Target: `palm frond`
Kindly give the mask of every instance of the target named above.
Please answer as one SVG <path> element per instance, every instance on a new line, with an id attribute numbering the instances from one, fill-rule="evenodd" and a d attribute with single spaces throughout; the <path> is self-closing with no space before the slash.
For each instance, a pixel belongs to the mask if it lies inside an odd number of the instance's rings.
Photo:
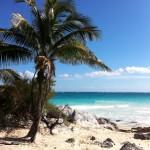
<path id="1" fill-rule="evenodd" d="M 99 37 L 99 30 L 97 30 L 97 28 L 93 26 L 89 26 L 87 27 L 81 28 L 75 31 L 71 32 L 70 32 L 65 36 L 59 40 L 55 43 L 54 47 L 58 47 L 60 45 L 65 42 L 70 42 L 76 40 L 85 42 L 85 41 L 89 39 L 90 40 L 97 40 Z"/>
<path id="2" fill-rule="evenodd" d="M 0 47 L 0 66 L 6 66 L 11 64 L 15 64 L 24 63 L 32 60 L 34 55 L 33 52 L 28 49 L 24 48 L 18 46 L 5 44 L 1 42 Z"/>
<path id="3" fill-rule="evenodd" d="M 61 18 L 63 13 L 66 14 L 66 12 L 70 12 L 71 13 L 75 12 L 75 5 L 73 1 L 74 0 L 46 0 L 44 5 L 44 9 L 45 15 L 52 19 L 60 18 L 59 17 L 61 14 Z"/>
<path id="4" fill-rule="evenodd" d="M 14 80 L 18 80 L 22 78 L 21 77 L 17 72 L 10 69 L 0 69 L 0 79 L 3 83 L 4 81 L 4 84 L 11 84 Z"/>
<path id="5" fill-rule="evenodd" d="M 36 4 L 35 0 L 16 0 L 16 3 L 23 2 L 27 3 L 29 6 L 34 6 L 32 7 L 36 6 Z"/>
<path id="6" fill-rule="evenodd" d="M 57 52 L 54 52 L 55 54 L 58 58 L 62 63 L 68 63 L 73 65 L 86 64 L 93 68 L 98 69 L 106 70 L 107 71 L 111 71 L 111 69 L 107 66 L 95 56 L 93 52 L 92 52 L 87 48 L 85 44 L 75 41 L 67 44 L 66 44 L 58 49 Z M 50 56 L 54 56 L 54 54 L 52 55 Z"/>

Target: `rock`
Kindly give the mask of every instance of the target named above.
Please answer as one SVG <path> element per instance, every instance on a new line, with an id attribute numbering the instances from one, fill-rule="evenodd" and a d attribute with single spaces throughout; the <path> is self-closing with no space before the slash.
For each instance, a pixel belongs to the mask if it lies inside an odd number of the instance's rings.
<path id="1" fill-rule="evenodd" d="M 148 134 L 136 133 L 138 134 L 134 134 L 134 139 L 149 140 L 150 140 L 150 133 Z"/>
<path id="2" fill-rule="evenodd" d="M 91 136 L 90 140 L 94 141 L 95 140 L 97 139 L 93 136 Z"/>
<path id="3" fill-rule="evenodd" d="M 97 118 L 98 123 L 101 124 L 106 124 L 110 122 L 110 120 L 105 118 L 99 117 L 101 118 Z"/>
<path id="4" fill-rule="evenodd" d="M 102 118 L 97 118 L 97 120 L 99 124 L 104 126 L 104 128 L 111 130 L 117 130 L 118 132 L 119 129 L 117 125 L 109 120 L 110 119 Z"/>
<path id="5" fill-rule="evenodd" d="M 68 139 L 64 142 L 70 143 L 74 143 L 75 141 L 75 139 L 74 138 L 70 138 Z"/>
<path id="6" fill-rule="evenodd" d="M 104 148 L 109 148 L 114 147 L 112 146 L 116 144 L 109 138 L 108 137 L 105 141 L 104 140 L 102 144 L 101 142 L 101 147 Z"/>
<path id="7" fill-rule="evenodd" d="M 132 128 L 131 131 L 134 132 L 139 133 L 143 133 L 150 132 L 150 127 L 139 127 L 135 128 Z"/>
<path id="8" fill-rule="evenodd" d="M 142 148 L 137 146 L 133 143 L 127 142 L 125 142 L 123 146 L 122 146 L 120 150 L 145 150 Z"/>
<path id="9" fill-rule="evenodd" d="M 116 120 L 116 122 L 121 122 L 123 120 Z"/>
<path id="10" fill-rule="evenodd" d="M 59 111 L 60 110 L 65 109 L 62 111 L 62 115 L 63 114 L 68 117 L 72 116 L 73 110 L 69 105 L 65 106 L 58 106 Z M 64 107 L 65 107 L 65 108 L 64 109 Z"/>
<path id="11" fill-rule="evenodd" d="M 77 110 L 74 110 L 73 115 L 72 113 L 72 118 L 71 118 L 74 122 L 78 122 L 86 126 L 99 126 L 99 124 L 97 120 L 97 117 L 96 116 L 91 114 L 87 112 L 81 112 Z"/>
<path id="12" fill-rule="evenodd" d="M 106 139 L 106 140 L 101 143 L 101 142 L 93 140 L 95 141 L 92 141 L 92 143 L 93 145 L 97 145 L 103 148 L 109 148 L 114 147 L 112 146 L 116 144 L 109 138 Z"/>

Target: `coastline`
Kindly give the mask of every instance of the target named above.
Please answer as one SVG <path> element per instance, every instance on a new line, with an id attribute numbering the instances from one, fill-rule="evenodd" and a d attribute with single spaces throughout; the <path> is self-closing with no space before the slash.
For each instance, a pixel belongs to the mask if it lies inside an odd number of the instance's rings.
<path id="1" fill-rule="evenodd" d="M 111 139 L 113 142 L 111 143 L 113 146 L 107 149 L 114 150 L 122 150 L 123 145 L 128 142 L 133 143 L 138 147 L 140 147 L 144 148 L 140 150 L 149 150 L 150 148 L 150 141 L 148 140 L 144 140 L 136 139 L 135 140 L 134 135 L 131 131 L 127 132 L 122 132 L 113 128 L 115 124 L 109 124 L 111 123 L 107 122 L 103 124 L 97 124 L 94 119 L 95 119 L 95 116 L 89 113 L 87 113 L 76 110 L 76 121 L 68 126 L 62 125 L 58 125 L 53 131 L 54 135 L 49 135 L 49 131 L 43 123 L 40 124 L 40 126 L 36 141 L 35 143 L 26 143 L 22 142 L 16 143 L 17 139 L 18 138 L 25 136 L 28 131 L 28 129 L 13 129 L 12 132 L 7 133 L 6 130 L 1 130 L 0 133 L 0 149 L 5 150 L 14 150 L 18 149 L 29 150 L 42 150 L 40 149 L 47 150 L 52 150 L 56 149 L 61 150 L 95 150 L 99 149 L 106 150 L 106 147 L 101 147 L 103 142 L 107 139 Z M 70 112 L 70 107 L 68 106 L 69 110 L 68 108 L 65 113 L 66 113 Z M 122 126 L 122 129 L 127 130 L 127 129 Z M 8 143 L 5 146 L 4 142 Z M 75 139 L 73 141 L 69 140 L 71 139 Z M 15 142 L 15 143 L 12 143 L 12 141 Z M 93 138 L 94 140 L 91 139 Z"/>

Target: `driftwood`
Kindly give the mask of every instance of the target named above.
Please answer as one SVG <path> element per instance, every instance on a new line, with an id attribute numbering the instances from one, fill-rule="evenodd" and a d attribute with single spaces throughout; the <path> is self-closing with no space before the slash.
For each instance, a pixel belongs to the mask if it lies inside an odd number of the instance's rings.
<path id="1" fill-rule="evenodd" d="M 42 119 L 42 120 L 47 126 L 50 130 L 50 134 L 53 135 L 53 132 L 52 132 L 54 128 L 56 125 L 60 125 L 64 123 L 64 121 L 60 123 L 59 121 L 61 114 L 65 109 L 68 105 L 65 105 L 63 109 L 61 109 L 58 115 L 57 119 L 54 123 L 50 124 L 48 119 L 47 118 L 43 116 Z"/>

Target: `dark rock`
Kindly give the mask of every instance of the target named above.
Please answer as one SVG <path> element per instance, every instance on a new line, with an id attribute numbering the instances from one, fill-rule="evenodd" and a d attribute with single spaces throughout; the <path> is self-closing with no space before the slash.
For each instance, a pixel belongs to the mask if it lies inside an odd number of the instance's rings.
<path id="1" fill-rule="evenodd" d="M 116 120 L 116 122 L 121 122 L 123 120 Z"/>
<path id="2" fill-rule="evenodd" d="M 102 117 L 98 118 L 97 119 L 98 123 L 101 124 L 106 124 L 110 122 L 110 120 L 105 118 L 100 118 Z"/>
<path id="3" fill-rule="evenodd" d="M 131 133 L 131 130 L 119 129 L 120 132 L 129 133 Z"/>
<path id="4" fill-rule="evenodd" d="M 112 146 L 116 144 L 111 140 L 113 139 L 108 138 L 104 141 L 103 142 L 102 144 L 101 142 L 101 147 L 104 148 L 109 148 L 114 147 Z"/>
<path id="5" fill-rule="evenodd" d="M 70 138 L 68 139 L 64 142 L 70 143 L 74 143 L 75 141 L 75 139 L 74 138 Z"/>
<path id="6" fill-rule="evenodd" d="M 148 134 L 136 133 L 138 134 L 134 134 L 134 139 L 149 140 L 150 140 L 150 133 Z"/>
<path id="7" fill-rule="evenodd" d="M 121 148 L 120 150 L 144 150 L 144 149 L 135 145 L 134 143 L 126 142 Z"/>
<path id="8" fill-rule="evenodd" d="M 97 139 L 93 136 L 91 136 L 90 140 L 94 141 L 95 140 Z"/>
<path id="9" fill-rule="evenodd" d="M 132 132 L 141 133 L 145 133 L 150 132 L 150 127 L 139 127 L 135 128 L 132 128 L 131 130 Z"/>
<path id="10" fill-rule="evenodd" d="M 109 119 L 103 118 L 97 118 L 98 123 L 101 125 L 103 124 L 104 126 L 104 128 L 111 130 L 117 130 L 118 132 L 119 129 L 117 125 L 113 122 L 112 123 Z"/>
<path id="11" fill-rule="evenodd" d="M 101 143 L 102 142 L 96 141 L 95 140 L 91 143 L 94 145 L 97 145 L 103 148 L 109 148 L 114 147 L 112 146 L 116 144 L 109 138 L 106 139 L 106 140 Z"/>

